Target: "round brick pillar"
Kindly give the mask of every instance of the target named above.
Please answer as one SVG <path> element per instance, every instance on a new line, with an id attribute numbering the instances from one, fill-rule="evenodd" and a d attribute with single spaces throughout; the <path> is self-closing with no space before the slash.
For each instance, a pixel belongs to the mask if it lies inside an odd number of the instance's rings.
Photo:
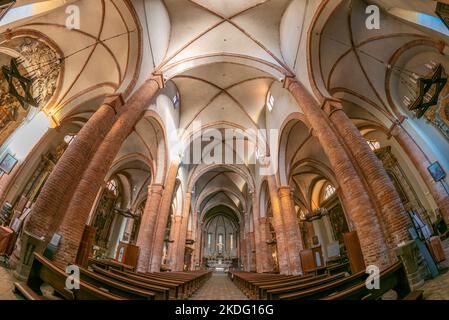
<path id="1" fill-rule="evenodd" d="M 116 118 L 116 114 L 118 109 L 123 103 L 121 96 L 109 96 L 81 129 L 74 140 L 68 147 L 58 162 L 41 190 L 29 216 L 28 221 L 25 227 L 26 231 L 38 237 L 44 237 L 55 232 L 56 223 L 60 222 L 60 214 L 67 206 L 70 200 L 72 194 L 88 164 L 98 147 L 98 146 L 112 126 Z"/>
<path id="2" fill-rule="evenodd" d="M 179 165 L 179 161 L 173 161 L 170 165 L 161 202 L 160 209 L 158 215 L 152 244 L 153 246 L 151 257 L 150 272 L 159 272 L 161 267 L 162 257 L 164 242 L 164 238 L 174 194 L 175 189 L 176 181 Z"/>
<path id="3" fill-rule="evenodd" d="M 290 274 L 290 267 L 288 249 L 288 245 L 284 228 L 284 224 L 281 203 L 278 195 L 276 182 L 274 176 L 268 176 L 267 179 L 273 216 L 272 219 L 272 224 L 276 234 L 277 251 L 279 264 L 280 274 Z"/>
<path id="4" fill-rule="evenodd" d="M 162 197 L 163 190 L 163 186 L 160 184 L 152 184 L 148 189 L 148 195 L 139 231 L 136 245 L 139 247 L 139 254 L 137 270 L 140 272 L 147 272 L 148 270 L 151 255 L 152 241 L 159 208 Z"/>
<path id="5" fill-rule="evenodd" d="M 175 266 L 175 270 L 179 271 L 183 271 L 184 267 L 184 261 L 186 242 L 188 227 L 189 217 L 191 205 L 192 192 L 187 192 L 184 196 L 183 210 L 181 223 L 180 230 L 176 243 L 177 243 L 177 252 L 175 256 L 176 262 Z"/>
<path id="6" fill-rule="evenodd" d="M 257 195 L 255 192 L 251 192 L 252 200 L 253 221 L 254 229 L 255 246 L 256 264 L 256 271 L 259 273 L 268 272 L 267 263 L 268 260 L 266 247 L 267 247 L 266 240 L 263 236 L 260 219 L 259 203 Z"/>
<path id="7" fill-rule="evenodd" d="M 431 163 L 421 148 L 416 143 L 404 128 L 400 124 L 396 124 L 391 132 L 392 135 L 404 150 L 412 162 L 426 184 L 436 203 L 440 209 L 445 222 L 449 227 L 449 196 L 445 190 L 441 183 L 435 182 L 427 169 Z"/>
<path id="8" fill-rule="evenodd" d="M 84 173 L 75 191 L 61 223 L 58 229 L 59 234 L 62 236 L 58 251 L 55 255 L 54 261 L 60 265 L 74 262 L 86 223 L 98 192 L 106 176 L 108 171 L 121 147 L 123 143 L 133 130 L 137 122 L 141 119 L 144 112 L 159 88 L 158 81 L 152 78 L 144 83 L 131 97 L 122 108 L 123 110 L 97 150 Z"/>
<path id="9" fill-rule="evenodd" d="M 259 220 L 259 223 L 260 233 L 262 244 L 262 248 L 263 256 L 265 257 L 263 262 L 264 268 L 264 272 L 272 272 L 274 269 L 274 265 L 271 246 L 267 242 L 271 240 L 271 235 L 270 231 L 269 222 L 267 218 L 262 216 Z"/>
<path id="10" fill-rule="evenodd" d="M 411 221 L 399 197 L 398 193 L 384 168 L 382 163 L 371 149 L 360 132 L 343 110 L 341 106 L 329 101 L 324 108 L 333 124 L 350 150 L 353 157 L 361 169 L 362 174 L 364 175 L 371 192 L 381 211 L 381 218 L 388 234 L 389 245 L 390 251 L 401 242 L 410 240 L 410 236 L 407 229 L 411 227 Z M 390 256 L 395 257 L 394 252 Z"/>
<path id="11" fill-rule="evenodd" d="M 338 183 L 344 194 L 344 206 L 353 225 L 358 234 L 366 265 L 377 265 L 380 269 L 384 269 L 390 265 L 389 251 L 378 219 L 367 192 L 361 180 L 352 164 L 344 147 L 335 133 L 331 126 L 330 120 L 319 106 L 315 99 L 311 95 L 304 86 L 294 79 L 286 78 L 284 85 L 290 92 L 301 108 L 308 122 L 318 139 L 323 150 L 327 156 L 335 175 Z"/>
<path id="12" fill-rule="evenodd" d="M 284 232 L 286 237 L 287 247 L 289 257 L 290 269 L 290 273 L 296 275 L 301 274 L 302 272 L 300 256 L 300 251 L 304 248 L 297 217 L 295 210 L 291 186 L 281 186 L 279 189 L 279 196 L 281 201 L 281 205 L 283 210 Z"/>
<path id="13" fill-rule="evenodd" d="M 167 256 L 168 264 L 168 266 L 171 271 L 175 271 L 177 258 L 177 250 L 179 242 L 179 236 L 183 217 L 180 215 L 174 215 L 172 223 L 170 238 L 173 242 L 169 244 Z"/>

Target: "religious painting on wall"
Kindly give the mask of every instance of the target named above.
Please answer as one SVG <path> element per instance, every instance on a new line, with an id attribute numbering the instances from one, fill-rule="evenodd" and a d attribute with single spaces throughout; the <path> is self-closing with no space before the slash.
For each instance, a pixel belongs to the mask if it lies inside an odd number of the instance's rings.
<path id="1" fill-rule="evenodd" d="M 92 226 L 96 229 L 95 244 L 106 249 L 111 227 L 114 217 L 114 208 L 119 205 L 120 201 L 120 190 L 118 182 L 114 178 L 107 183 L 107 184 L 100 198 L 95 214 Z"/>
<path id="2" fill-rule="evenodd" d="M 11 173 L 11 172 L 17 163 L 18 161 L 15 157 L 8 153 L 3 159 L 0 163 L 0 170 L 1 170 L 7 174 Z"/>
<path id="3" fill-rule="evenodd" d="M 434 162 L 427 168 L 429 172 L 433 178 L 435 182 L 438 182 L 442 180 L 446 177 L 446 172 L 445 174 L 444 170 L 439 163 L 440 162 Z"/>
<path id="4" fill-rule="evenodd" d="M 350 231 L 341 205 L 338 202 L 338 204 L 334 206 L 330 209 L 328 210 L 331 223 L 335 238 L 341 243 L 343 242 L 343 234 Z"/>

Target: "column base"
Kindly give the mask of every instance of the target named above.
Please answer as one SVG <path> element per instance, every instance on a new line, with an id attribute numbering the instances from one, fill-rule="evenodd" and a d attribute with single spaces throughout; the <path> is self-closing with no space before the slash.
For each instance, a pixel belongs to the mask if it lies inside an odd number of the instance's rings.
<path id="1" fill-rule="evenodd" d="M 21 281 L 26 281 L 30 273 L 32 264 L 34 259 L 34 252 L 42 253 L 45 248 L 45 241 L 25 231 L 24 232 L 20 240 L 20 261 L 18 261 L 16 269 L 14 272 L 14 276 Z"/>

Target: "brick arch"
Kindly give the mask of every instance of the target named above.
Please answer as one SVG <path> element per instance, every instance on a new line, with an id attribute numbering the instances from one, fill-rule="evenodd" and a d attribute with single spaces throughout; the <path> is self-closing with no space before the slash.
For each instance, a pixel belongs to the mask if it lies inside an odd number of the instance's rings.
<path id="1" fill-rule="evenodd" d="M 229 188 L 225 187 L 218 187 L 210 189 L 203 191 L 200 196 L 196 199 L 195 203 L 195 207 L 194 211 L 198 211 L 200 206 L 208 197 L 213 196 L 220 192 L 229 193 L 233 195 L 239 199 L 242 204 L 243 208 L 242 208 L 246 213 L 248 207 L 245 200 L 242 195 L 241 193 L 236 192 L 233 190 Z"/>
<path id="2" fill-rule="evenodd" d="M 152 110 L 145 111 L 145 113 L 143 118 L 152 126 L 154 130 L 158 128 L 162 134 L 162 137 L 158 140 L 159 142 L 157 155 L 153 155 L 154 159 L 151 160 L 156 163 L 155 164 L 152 172 L 153 176 L 153 182 L 163 183 L 166 177 L 168 170 L 168 166 L 169 158 L 168 154 L 167 135 L 167 131 L 163 121 L 158 113 Z"/>
<path id="3" fill-rule="evenodd" d="M 287 159 L 285 158 L 288 148 L 288 144 L 291 131 L 296 124 L 300 123 L 304 124 L 308 128 L 310 128 L 305 117 L 303 113 L 297 112 L 292 113 L 285 119 L 280 128 L 280 132 L 278 144 L 279 145 L 278 162 L 279 166 L 278 171 L 279 173 L 280 185 L 288 185 L 288 177 L 290 168 L 290 164 L 286 164 Z"/>

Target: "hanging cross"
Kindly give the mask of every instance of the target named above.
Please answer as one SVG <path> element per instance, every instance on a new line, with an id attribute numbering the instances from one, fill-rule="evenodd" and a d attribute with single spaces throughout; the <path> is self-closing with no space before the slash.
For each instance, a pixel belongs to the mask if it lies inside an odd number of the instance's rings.
<path id="1" fill-rule="evenodd" d="M 417 118 L 421 118 L 430 107 L 436 105 L 438 102 L 439 96 L 442 90 L 447 82 L 447 77 L 445 77 L 444 69 L 440 63 L 433 74 L 430 78 L 420 78 L 418 81 L 418 95 L 413 104 L 408 109 L 412 111 L 415 111 Z"/>
<path id="2" fill-rule="evenodd" d="M 33 82 L 31 78 L 28 78 L 22 75 L 18 69 L 18 64 L 16 59 L 12 57 L 9 69 L 7 66 L 2 66 L 2 72 L 5 78 L 8 83 L 9 90 L 9 94 L 16 98 L 24 109 L 28 110 L 29 106 L 37 107 L 38 103 L 37 102 L 32 95 L 31 90 Z M 17 80 L 24 93 L 24 96 L 20 95 L 14 83 L 14 80 Z"/>

